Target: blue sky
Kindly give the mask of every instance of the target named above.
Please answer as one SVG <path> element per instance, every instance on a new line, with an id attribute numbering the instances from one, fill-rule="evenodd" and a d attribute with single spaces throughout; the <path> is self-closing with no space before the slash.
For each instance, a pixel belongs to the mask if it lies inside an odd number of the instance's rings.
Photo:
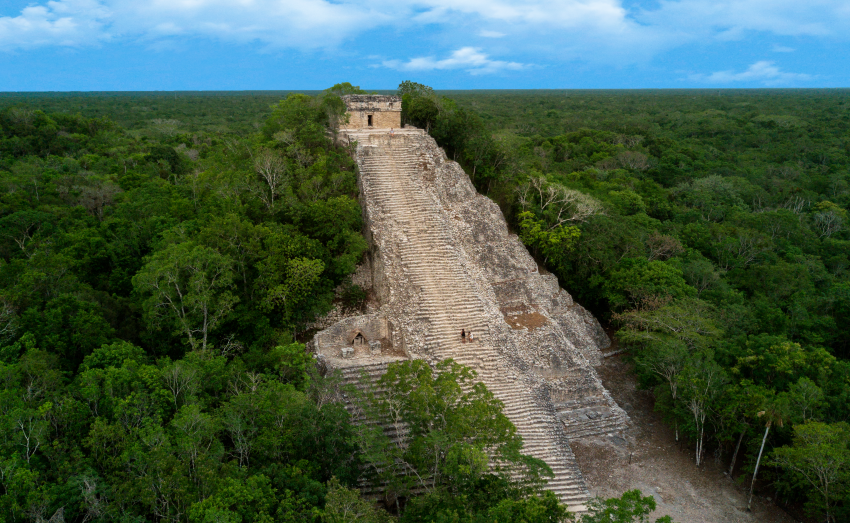
<path id="1" fill-rule="evenodd" d="M 370 89 L 391 89 L 407 78 L 441 89 L 537 88 L 850 87 L 850 0 L 315 0 L 1 0 L 0 5 L 0 91 L 321 89 L 345 80 Z"/>

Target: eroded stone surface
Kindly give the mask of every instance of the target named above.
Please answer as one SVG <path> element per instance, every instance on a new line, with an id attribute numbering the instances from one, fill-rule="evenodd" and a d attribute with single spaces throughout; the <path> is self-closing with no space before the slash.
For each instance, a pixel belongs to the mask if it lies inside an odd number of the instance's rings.
<path id="1" fill-rule="evenodd" d="M 516 236 L 510 233 L 498 205 L 476 192 L 465 172 L 422 131 L 408 129 L 392 133 L 343 131 L 343 141 L 357 144 L 356 157 L 360 170 L 359 184 L 370 249 L 371 287 L 381 306 L 375 314 L 347 319 L 317 334 L 314 347 L 329 369 L 340 368 L 353 375 L 352 366 L 361 365 L 377 376 L 388 361 L 418 357 L 431 362 L 451 358 L 476 370 L 481 381 L 505 404 L 505 411 L 525 440 L 526 453 L 545 460 L 557 475 L 548 487 L 575 510 L 581 510 L 589 494 L 568 443 L 568 439 L 621 431 L 629 419 L 603 387 L 593 368 L 601 360 L 600 350 L 611 344 L 598 322 L 563 289 L 552 274 L 541 274 L 536 263 Z M 357 329 L 373 329 L 365 337 L 382 341 L 380 356 L 366 349 L 342 360 L 340 350 Z M 474 333 L 475 342 L 463 342 L 460 329 Z"/>
<path id="2" fill-rule="evenodd" d="M 341 97 L 347 106 L 348 122 L 341 125 L 341 129 L 353 130 L 371 128 L 380 129 L 401 128 L 402 99 L 398 96 L 380 95 L 346 95 Z"/>

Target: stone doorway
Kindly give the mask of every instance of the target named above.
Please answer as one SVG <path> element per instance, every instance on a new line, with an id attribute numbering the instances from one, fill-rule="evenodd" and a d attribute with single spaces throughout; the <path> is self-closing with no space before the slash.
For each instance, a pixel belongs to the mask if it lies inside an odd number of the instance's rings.
<path id="1" fill-rule="evenodd" d="M 361 331 L 356 331 L 352 339 L 350 344 L 353 346 L 358 346 L 367 345 L 368 341 L 365 336 Z"/>
<path id="2" fill-rule="evenodd" d="M 370 127 L 374 126 L 373 125 L 373 115 L 367 115 L 367 125 Z"/>

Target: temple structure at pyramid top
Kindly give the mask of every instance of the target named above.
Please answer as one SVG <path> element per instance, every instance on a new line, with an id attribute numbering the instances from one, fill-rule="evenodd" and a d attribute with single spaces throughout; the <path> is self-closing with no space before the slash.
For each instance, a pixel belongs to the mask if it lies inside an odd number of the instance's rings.
<path id="1" fill-rule="evenodd" d="M 345 95 L 341 96 L 347 107 L 348 122 L 340 125 L 340 130 L 390 129 L 396 129 L 401 128 L 402 101 L 400 97 L 388 95 Z"/>

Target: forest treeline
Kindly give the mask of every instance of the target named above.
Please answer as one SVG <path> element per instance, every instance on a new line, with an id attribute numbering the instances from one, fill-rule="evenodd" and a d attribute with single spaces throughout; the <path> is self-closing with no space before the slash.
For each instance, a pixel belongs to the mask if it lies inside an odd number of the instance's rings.
<path id="1" fill-rule="evenodd" d="M 844 90 L 823 91 L 529 92 L 453 93 L 452 100 L 438 95 L 425 85 L 404 83 L 406 120 L 429 130 L 451 157 L 462 163 L 478 188 L 499 202 L 523 242 L 576 298 L 614 328 L 620 344 L 629 349 L 641 385 L 655 392 L 656 407 L 691 448 L 696 466 L 713 457 L 724 461 L 730 473 L 792 507 L 802 505 L 822 521 L 850 520 L 850 311 L 850 94 Z"/>
<path id="2" fill-rule="evenodd" d="M 258 91 L 228 92 L 205 91 L 155 92 L 126 92 L 82 92 L 70 93 L 56 92 L 0 93 L 0 107 L 25 106 L 50 114 L 83 115 L 88 118 L 108 118 L 117 124 L 129 135 L 155 137 L 160 134 L 193 133 L 198 132 L 246 135 L 255 132 L 271 114 L 273 106 L 292 93 L 319 96 L 321 91 Z"/>
<path id="3" fill-rule="evenodd" d="M 483 385 L 472 385 L 473 371 L 448 361 L 435 368 L 416 362 L 394 365 L 373 390 L 365 389 L 355 401 L 371 424 L 352 424 L 342 401 L 357 394 L 333 376 L 322 376 L 301 341 L 310 338 L 309 324 L 336 304 L 357 308 L 365 296 L 349 279 L 366 248 L 356 187 L 356 164 L 329 137 L 346 109 L 339 95 L 360 90 L 345 83 L 313 96 L 293 92 L 269 108 L 248 96 L 241 108 L 256 109 L 253 122 L 232 98 L 221 104 L 162 97 L 154 118 L 134 120 L 129 131 L 107 113 L 136 114 L 131 96 L 115 100 L 86 97 L 50 98 L 49 112 L 38 108 L 39 97 L 0 108 L 0 431 L 0 521 L 11 522 L 343 522 L 427 521 L 556 523 L 572 517 L 553 495 L 542 489 L 550 472 L 544 463 L 522 454 L 522 442 L 499 403 Z M 643 521 L 656 504 L 632 490 L 613 500 L 596 500 L 585 522 Z M 395 441 L 377 427 L 390 411 L 409 431 Z M 368 485 L 375 497 L 364 499 L 358 488 Z"/>

